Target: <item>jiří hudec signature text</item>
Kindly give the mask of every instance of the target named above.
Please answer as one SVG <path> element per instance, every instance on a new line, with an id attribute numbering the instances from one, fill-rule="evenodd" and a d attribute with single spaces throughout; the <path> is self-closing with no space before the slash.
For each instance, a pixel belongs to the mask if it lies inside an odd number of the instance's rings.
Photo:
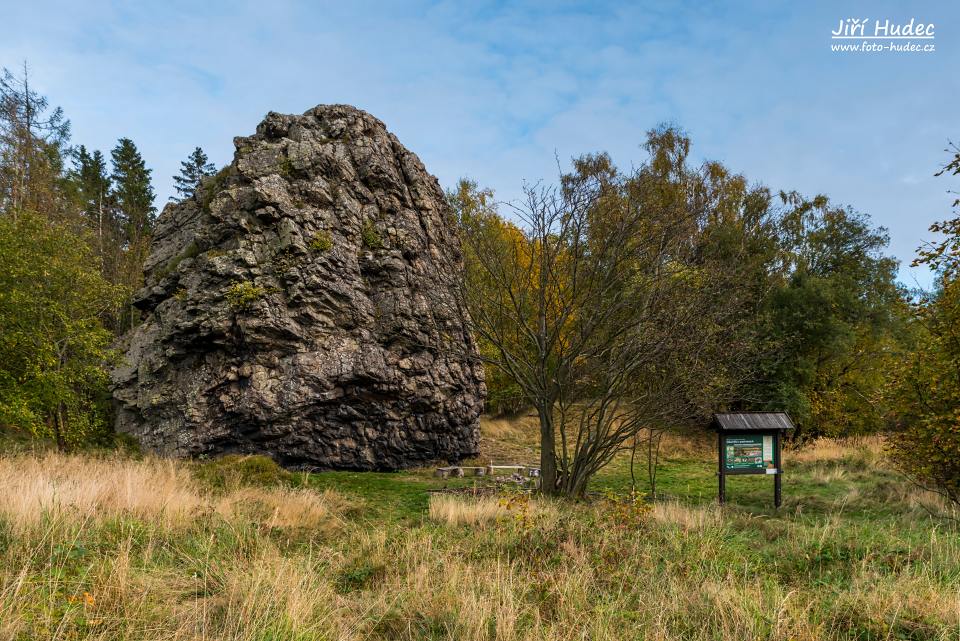
<path id="1" fill-rule="evenodd" d="M 897 22 L 886 19 L 876 19 L 871 22 L 870 18 L 846 18 L 840 20 L 837 29 L 831 31 L 831 39 L 935 39 L 935 23 L 918 22 L 913 17 L 907 22 Z M 867 29 L 872 25 L 872 30 Z"/>

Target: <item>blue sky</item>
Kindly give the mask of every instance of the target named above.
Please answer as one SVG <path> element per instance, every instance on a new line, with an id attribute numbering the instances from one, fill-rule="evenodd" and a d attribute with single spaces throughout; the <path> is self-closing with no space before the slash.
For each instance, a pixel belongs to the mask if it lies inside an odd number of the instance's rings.
<path id="1" fill-rule="evenodd" d="M 642 162 L 644 132 L 662 121 L 680 125 L 692 136 L 694 158 L 719 160 L 757 182 L 810 194 L 823 193 L 870 215 L 891 232 L 891 252 L 905 263 L 900 276 L 907 284 L 929 284 L 929 274 L 906 267 L 932 221 L 948 217 L 956 180 L 932 176 L 946 160 L 946 142 L 960 139 L 960 2 L 943 0 L 918 3 L 868 1 L 716 3 L 643 2 L 283 2 L 1 2 L 0 65 L 14 67 L 28 59 L 36 86 L 64 109 L 73 122 L 74 141 L 107 152 L 121 135 L 134 139 L 153 171 L 161 205 L 172 192 L 172 176 L 193 147 L 200 144 L 219 166 L 232 159 L 232 136 L 249 134 L 268 110 L 299 113 L 318 103 L 352 103 L 380 117 L 447 187 L 466 175 L 508 199 L 516 196 L 523 181 L 555 176 L 555 154 L 562 158 L 605 149 L 623 166 Z M 830 32 L 846 17 L 935 23 L 936 53 L 838 53 L 830 50 Z"/>

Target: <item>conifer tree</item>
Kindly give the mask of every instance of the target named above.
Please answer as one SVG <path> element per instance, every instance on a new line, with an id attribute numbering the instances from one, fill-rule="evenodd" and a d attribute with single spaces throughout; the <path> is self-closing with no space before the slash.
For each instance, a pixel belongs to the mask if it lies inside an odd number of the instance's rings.
<path id="1" fill-rule="evenodd" d="M 134 291 L 142 285 L 142 268 L 148 253 L 156 212 L 153 204 L 155 193 L 151 183 L 151 173 L 132 140 L 122 137 L 111 152 L 112 168 L 111 178 L 114 185 L 112 197 L 117 212 L 120 235 L 118 248 L 121 252 L 117 261 L 117 281 L 130 291 Z M 120 322 L 120 326 L 134 326 L 139 320 L 138 312 L 131 306 L 127 306 L 128 318 Z"/>
<path id="2" fill-rule="evenodd" d="M 192 197 L 199 186 L 202 178 L 216 174 L 216 166 L 211 163 L 201 147 L 196 147 L 186 161 L 182 161 L 180 175 L 173 177 L 179 198 L 184 199 Z M 171 196 L 171 200 L 177 199 Z"/>
<path id="3" fill-rule="evenodd" d="M 6 68 L 0 70 L 0 212 L 5 212 L 16 218 L 19 212 L 31 209 L 50 218 L 62 214 L 59 184 L 63 169 L 62 154 L 66 151 L 70 136 L 70 124 L 59 107 L 50 108 L 48 99 L 31 88 L 28 66 L 24 63 L 22 75 L 16 76 Z"/>
<path id="4" fill-rule="evenodd" d="M 105 158 L 99 150 L 89 153 L 84 145 L 80 145 L 74 152 L 74 166 L 69 176 L 75 190 L 78 203 L 90 229 L 94 232 L 102 249 L 104 238 L 109 232 L 110 223 L 109 214 L 112 182 L 108 173 Z"/>
<path id="5" fill-rule="evenodd" d="M 79 208 L 83 225 L 90 233 L 91 241 L 99 259 L 102 276 L 112 283 L 119 283 L 119 263 L 122 252 L 123 234 L 117 216 L 113 200 L 112 183 L 104 155 L 98 149 L 90 153 L 83 144 L 73 152 L 73 167 L 67 177 L 73 198 Z"/>
<path id="6" fill-rule="evenodd" d="M 129 242 L 133 242 L 147 236 L 151 233 L 156 211 L 153 205 L 155 193 L 151 183 L 152 170 L 148 169 L 135 144 L 128 138 L 121 138 L 115 148 L 111 151 L 113 170 L 111 176 L 114 186 L 114 197 L 125 226 Z"/>

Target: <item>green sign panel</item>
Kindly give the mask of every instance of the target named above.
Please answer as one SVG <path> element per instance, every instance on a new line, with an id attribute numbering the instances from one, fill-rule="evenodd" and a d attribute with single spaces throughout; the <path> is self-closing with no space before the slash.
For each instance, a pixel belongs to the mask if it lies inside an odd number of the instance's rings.
<path id="1" fill-rule="evenodd" d="M 759 471 L 775 469 L 774 456 L 774 435 L 739 435 L 737 436 L 726 436 L 725 441 L 724 465 L 727 470 L 754 470 Z"/>

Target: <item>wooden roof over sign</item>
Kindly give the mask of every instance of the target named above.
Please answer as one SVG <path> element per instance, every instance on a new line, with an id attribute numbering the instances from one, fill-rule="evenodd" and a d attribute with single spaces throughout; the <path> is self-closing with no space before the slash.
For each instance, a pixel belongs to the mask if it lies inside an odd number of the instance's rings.
<path id="1" fill-rule="evenodd" d="M 714 414 L 713 427 L 719 431 L 767 431 L 791 430 L 796 429 L 790 418 L 785 412 L 732 412 Z"/>

